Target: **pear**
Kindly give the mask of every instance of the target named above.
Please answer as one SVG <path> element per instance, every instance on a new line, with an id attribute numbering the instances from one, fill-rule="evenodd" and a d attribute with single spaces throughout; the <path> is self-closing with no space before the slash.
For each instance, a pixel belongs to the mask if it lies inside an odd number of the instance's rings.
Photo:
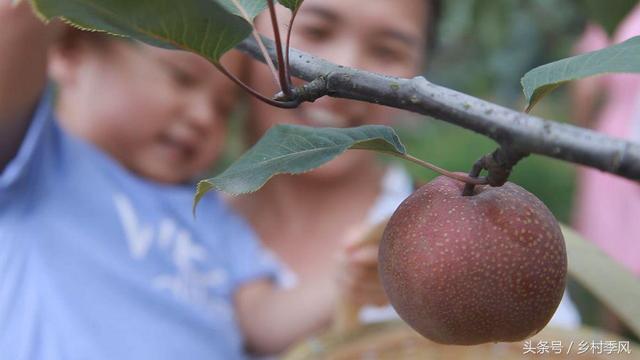
<path id="1" fill-rule="evenodd" d="M 379 270 L 383 286 L 393 307 L 404 321 L 426 338 L 441 344 L 471 345 L 489 342 L 510 342 L 523 340 L 534 335 L 546 326 L 560 303 L 565 288 L 567 269 L 567 256 L 563 237 L 557 221 L 547 207 L 533 195 L 517 185 L 508 182 L 500 187 L 476 186 L 472 196 L 462 196 L 464 183 L 445 177 L 439 177 L 419 189 L 406 199 L 394 213 L 385 229 L 379 252 Z"/>

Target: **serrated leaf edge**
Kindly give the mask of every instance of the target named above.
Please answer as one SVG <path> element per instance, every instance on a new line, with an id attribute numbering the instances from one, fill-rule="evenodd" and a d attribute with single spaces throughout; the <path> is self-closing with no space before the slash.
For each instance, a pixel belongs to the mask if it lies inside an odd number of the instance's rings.
<path id="1" fill-rule="evenodd" d="M 348 150 L 353 149 L 382 152 L 380 153 L 389 153 L 389 151 L 379 151 L 371 149 L 361 148 L 354 148 L 356 145 L 376 140 L 381 140 L 386 142 L 394 148 L 398 147 L 400 149 L 399 153 L 406 154 L 406 148 L 394 130 L 392 134 L 394 142 L 391 142 L 387 139 L 381 136 L 374 137 L 366 140 L 355 141 L 349 146 L 343 146 L 335 145 L 338 152 L 319 165 L 299 172 L 288 172 L 284 171 L 280 172 L 276 172 L 267 177 L 258 187 L 253 190 L 244 192 L 232 192 L 224 190 L 213 180 L 218 177 L 224 175 L 226 171 L 215 177 L 198 182 L 196 189 L 196 193 L 194 197 L 193 212 L 195 214 L 197 205 L 200 202 L 204 195 L 213 189 L 223 192 L 232 196 L 236 196 L 244 194 L 250 194 L 256 192 L 275 176 L 288 174 L 291 175 L 301 175 L 310 172 L 331 161 Z M 327 151 L 325 150 L 333 148 L 331 147 L 325 147 L 320 149 L 316 148 L 312 149 L 313 151 L 318 150 Z M 278 125 L 282 129 L 286 129 L 286 126 Z M 273 160 L 272 158 L 267 161 Z"/>

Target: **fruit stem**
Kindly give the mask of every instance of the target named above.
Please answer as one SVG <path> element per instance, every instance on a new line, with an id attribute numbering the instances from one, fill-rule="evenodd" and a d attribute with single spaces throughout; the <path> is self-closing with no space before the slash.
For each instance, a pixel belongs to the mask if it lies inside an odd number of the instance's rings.
<path id="1" fill-rule="evenodd" d="M 270 105 L 281 108 L 289 109 L 298 107 L 300 104 L 300 100 L 296 99 L 285 101 L 280 101 L 269 98 L 261 94 L 243 82 L 220 63 L 213 63 L 214 66 L 223 74 L 243 89 L 258 99 Z"/>
<path id="2" fill-rule="evenodd" d="M 466 183 L 467 185 L 471 184 L 476 185 L 484 185 L 488 184 L 488 180 L 486 178 L 472 177 L 465 175 L 454 173 L 439 167 L 435 165 L 420 159 L 416 158 L 411 155 L 407 154 L 401 154 L 393 152 L 388 152 L 388 153 L 400 158 L 404 159 L 419 165 L 447 177 Z"/>
<path id="3" fill-rule="evenodd" d="M 484 157 L 475 162 L 469 174 L 469 177 L 474 178 L 478 178 L 480 174 L 484 167 Z M 462 195 L 465 196 L 472 196 L 475 188 L 475 184 L 469 183 L 467 183 L 464 188 L 463 191 Z"/>
<path id="4" fill-rule="evenodd" d="M 529 154 L 523 153 L 512 148 L 503 145 L 491 153 L 483 156 L 474 164 L 469 174 L 470 178 L 477 178 L 484 169 L 488 170 L 488 175 L 484 178 L 491 187 L 498 187 L 504 185 L 508 180 L 512 169 L 520 160 Z M 474 185 L 467 183 L 462 194 L 464 196 L 472 196 L 474 191 Z"/>

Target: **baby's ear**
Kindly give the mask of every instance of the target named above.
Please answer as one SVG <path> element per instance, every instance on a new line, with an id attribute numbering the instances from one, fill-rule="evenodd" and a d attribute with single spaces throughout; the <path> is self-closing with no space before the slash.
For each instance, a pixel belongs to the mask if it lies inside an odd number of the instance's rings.
<path id="1" fill-rule="evenodd" d="M 74 45 L 66 39 L 67 35 L 65 30 L 65 35 L 61 36 L 59 40 L 50 47 L 48 55 L 48 72 L 50 77 L 57 83 L 63 87 L 72 84 L 75 80 L 75 71 L 77 67 L 77 55 L 75 54 Z"/>
<path id="2" fill-rule="evenodd" d="M 102 39 L 102 35 L 79 30 L 66 25 L 62 25 L 65 29 L 61 29 L 59 35 L 52 44 L 49 50 L 48 70 L 51 78 L 63 86 L 72 84 L 75 80 L 76 74 L 83 56 L 86 56 L 88 52 L 103 47 L 98 42 L 107 41 Z M 90 42 L 97 42 L 95 44 Z"/>
<path id="3" fill-rule="evenodd" d="M 70 83 L 73 76 L 71 75 L 72 70 L 61 54 L 63 53 L 57 47 L 53 47 L 49 50 L 48 65 L 48 73 L 51 79 L 52 79 L 63 87 Z"/>

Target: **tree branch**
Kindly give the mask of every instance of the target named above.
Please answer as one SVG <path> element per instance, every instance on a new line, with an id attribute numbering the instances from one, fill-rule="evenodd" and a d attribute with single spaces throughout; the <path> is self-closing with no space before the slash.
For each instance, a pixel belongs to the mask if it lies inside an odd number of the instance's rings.
<path id="1" fill-rule="evenodd" d="M 423 77 L 407 79 L 386 76 L 337 65 L 295 49 L 291 49 L 291 75 L 311 82 L 295 92 L 305 101 L 312 101 L 325 95 L 375 103 L 427 115 L 482 134 L 494 140 L 500 145 L 524 154 L 534 153 L 592 167 L 635 180 L 640 180 L 640 144 L 618 139 L 587 129 L 540 118 L 516 111 L 431 83 Z M 248 38 L 237 47 L 258 60 L 264 61 L 255 40 Z M 264 38 L 270 56 L 275 60 L 276 54 L 273 42 Z"/>

